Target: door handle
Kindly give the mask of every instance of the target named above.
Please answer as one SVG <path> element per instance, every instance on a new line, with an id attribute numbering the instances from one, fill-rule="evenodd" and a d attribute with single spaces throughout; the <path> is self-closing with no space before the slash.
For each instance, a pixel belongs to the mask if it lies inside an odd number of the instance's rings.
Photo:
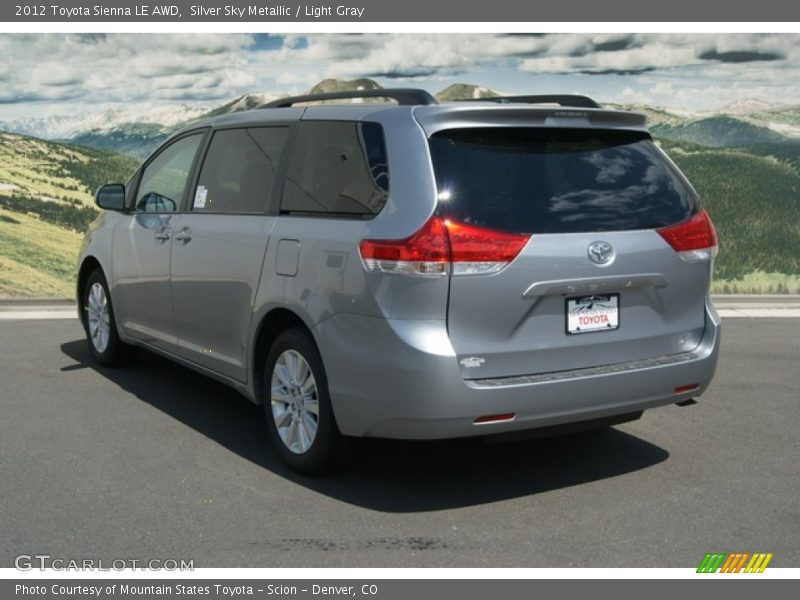
<path id="1" fill-rule="evenodd" d="M 163 229 L 156 232 L 154 236 L 156 240 L 163 243 L 171 238 L 171 234 L 169 229 Z"/>
<path id="2" fill-rule="evenodd" d="M 191 230 L 187 227 L 182 229 L 176 234 L 175 233 L 174 239 L 181 242 L 185 244 L 192 240 Z"/>

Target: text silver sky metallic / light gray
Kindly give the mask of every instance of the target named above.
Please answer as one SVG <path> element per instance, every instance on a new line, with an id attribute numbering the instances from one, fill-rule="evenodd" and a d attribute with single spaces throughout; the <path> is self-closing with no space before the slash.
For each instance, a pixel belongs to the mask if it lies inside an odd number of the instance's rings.
<path id="1" fill-rule="evenodd" d="M 577 423 L 599 426 L 636 418 L 653 406 L 685 403 L 708 387 L 718 359 L 720 320 L 707 295 L 717 243 L 713 225 L 683 175 L 653 142 L 639 114 L 605 109 L 582 96 L 531 96 L 438 104 L 425 91 L 405 89 L 331 94 L 280 100 L 260 109 L 221 116 L 195 123 L 166 141 L 123 187 L 120 183 L 98 189 L 97 203 L 106 209 L 88 230 L 80 257 L 77 291 L 81 316 L 95 359 L 107 365 L 124 363 L 133 347 L 141 346 L 226 383 L 264 407 L 266 432 L 285 461 L 299 471 L 318 472 L 330 466 L 352 436 L 431 439 L 508 434 Z M 382 95 L 395 103 L 373 102 Z"/>

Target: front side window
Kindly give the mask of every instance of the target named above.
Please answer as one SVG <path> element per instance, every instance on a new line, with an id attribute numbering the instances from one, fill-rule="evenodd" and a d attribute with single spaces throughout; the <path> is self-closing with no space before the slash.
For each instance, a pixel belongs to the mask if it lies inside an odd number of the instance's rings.
<path id="1" fill-rule="evenodd" d="M 286 214 L 303 214 L 361 218 L 373 216 L 381 211 L 387 200 L 389 188 L 389 171 L 383 129 L 379 124 L 364 122 L 300 122 L 289 165 L 280 210 Z"/>
<path id="2" fill-rule="evenodd" d="M 231 213 L 264 213 L 268 207 L 276 172 L 288 131 L 288 127 L 253 127 L 218 131 L 214 134 L 204 161 L 192 201 L 192 212 Z"/>
<path id="3" fill-rule="evenodd" d="M 135 209 L 140 212 L 176 212 L 180 207 L 187 185 L 196 153 L 203 138 L 203 133 L 198 133 L 181 138 L 164 149 L 148 164 L 143 172 L 138 189 Z"/>

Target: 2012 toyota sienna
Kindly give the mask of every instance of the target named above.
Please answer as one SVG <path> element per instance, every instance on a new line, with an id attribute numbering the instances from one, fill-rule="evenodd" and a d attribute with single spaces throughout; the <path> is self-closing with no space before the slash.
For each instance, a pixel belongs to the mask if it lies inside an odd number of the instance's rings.
<path id="1" fill-rule="evenodd" d="M 506 434 L 581 422 L 609 423 L 638 417 L 645 408 L 687 403 L 707 389 L 716 367 L 721 323 L 707 295 L 717 243 L 715 231 L 690 184 L 652 140 L 641 114 L 605 109 L 584 96 L 527 96 L 439 104 L 423 90 L 397 89 L 285 98 L 255 110 L 210 118 L 176 133 L 148 158 L 126 185 L 112 183 L 97 190 L 96 201 L 104 210 L 88 230 L 79 260 L 77 287 L 80 314 L 94 358 L 103 365 L 120 363 L 131 346 L 144 347 L 232 386 L 265 410 L 267 434 L 284 460 L 296 470 L 316 473 L 327 467 L 348 436 L 430 439 Z M 393 103 L 365 101 L 381 95 Z"/>

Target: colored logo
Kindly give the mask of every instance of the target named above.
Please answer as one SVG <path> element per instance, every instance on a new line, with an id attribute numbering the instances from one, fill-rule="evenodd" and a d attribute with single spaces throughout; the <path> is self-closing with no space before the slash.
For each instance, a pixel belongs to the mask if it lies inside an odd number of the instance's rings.
<path id="1" fill-rule="evenodd" d="M 722 573 L 763 573 L 773 556 L 773 553 L 706 553 L 703 559 L 697 569 L 696 573 L 713 573 L 717 572 Z"/>

